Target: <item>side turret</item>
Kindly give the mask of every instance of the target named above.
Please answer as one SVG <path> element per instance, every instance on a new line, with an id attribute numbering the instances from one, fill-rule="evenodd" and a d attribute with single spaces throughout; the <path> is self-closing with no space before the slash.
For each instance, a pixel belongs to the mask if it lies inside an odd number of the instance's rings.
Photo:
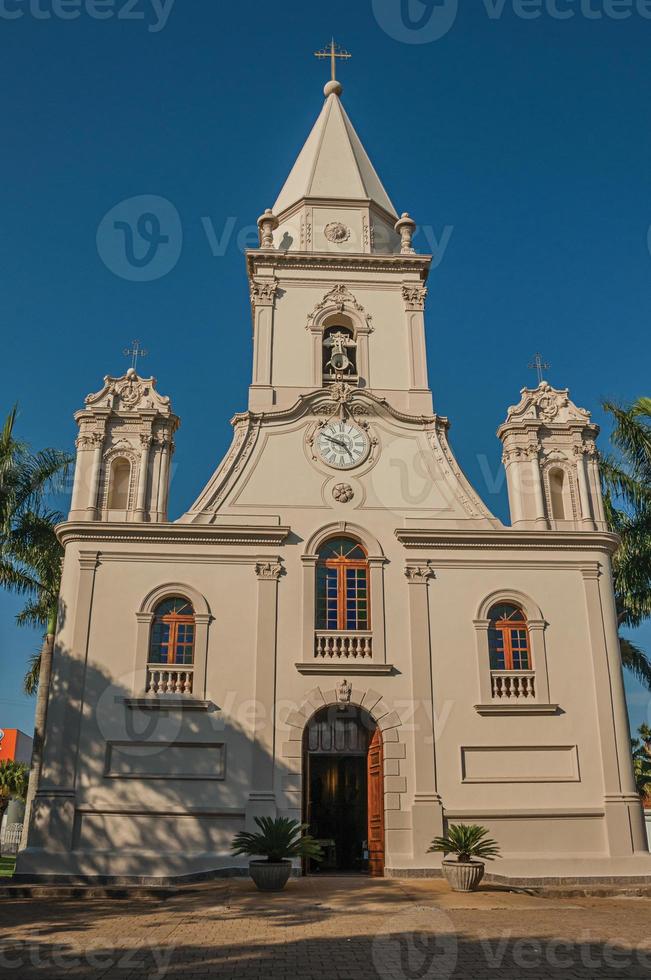
<path id="1" fill-rule="evenodd" d="M 103 390 L 87 396 L 84 408 L 74 415 L 79 428 L 74 484 L 69 520 L 132 522 L 167 522 L 167 506 L 170 476 L 170 463 L 174 448 L 174 435 L 180 420 L 172 413 L 170 399 L 155 392 L 155 378 L 142 378 L 131 367 L 122 378 L 105 377 Z"/>
<path id="2" fill-rule="evenodd" d="M 559 530 L 596 530 L 606 529 L 595 442 L 599 429 L 591 420 L 590 413 L 576 406 L 570 399 L 568 389 L 553 389 L 545 380 L 535 389 L 522 389 L 520 403 L 508 409 L 506 422 L 498 429 L 498 436 L 503 444 L 512 526 Z"/>

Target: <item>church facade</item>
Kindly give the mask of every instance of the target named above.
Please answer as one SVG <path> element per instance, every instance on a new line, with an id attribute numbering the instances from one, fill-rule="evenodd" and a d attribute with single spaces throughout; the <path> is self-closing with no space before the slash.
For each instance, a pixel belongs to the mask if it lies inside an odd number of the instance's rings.
<path id="1" fill-rule="evenodd" d="M 167 498 L 177 418 L 151 379 L 130 370 L 87 398 L 78 414 L 77 464 L 70 515 L 59 531 L 65 558 L 42 771 L 17 875 L 168 879 L 244 869 L 246 862 L 229 854 L 232 837 L 262 814 L 303 819 L 323 845 L 324 860 L 304 871 L 356 871 L 373 875 L 436 875 L 441 859 L 427 848 L 450 822 L 481 823 L 497 838 L 503 855 L 489 869 L 509 880 L 651 873 L 641 808 L 633 779 L 611 571 L 617 539 L 606 530 L 593 422 L 567 395 L 545 382 L 524 391 L 500 428 L 512 523 L 507 527 L 492 515 L 461 472 L 447 440 L 448 421 L 433 412 L 426 362 L 425 313 L 430 256 L 415 253 L 413 218 L 396 212 L 342 105 L 340 83 L 328 83 L 322 110 L 275 204 L 259 217 L 260 247 L 246 252 L 254 335 L 253 366 L 248 409 L 233 418 L 233 444 L 199 497 L 179 520 L 168 522 Z"/>

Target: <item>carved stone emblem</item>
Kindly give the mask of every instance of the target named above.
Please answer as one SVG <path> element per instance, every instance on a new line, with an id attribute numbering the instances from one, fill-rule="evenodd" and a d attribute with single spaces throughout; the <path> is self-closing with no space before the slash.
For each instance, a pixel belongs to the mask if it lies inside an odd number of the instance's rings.
<path id="1" fill-rule="evenodd" d="M 350 228 L 341 222 L 332 222 L 324 227 L 324 234 L 327 240 L 333 243 L 339 244 L 349 240 L 351 233 Z"/>
<path id="2" fill-rule="evenodd" d="M 335 690 L 337 701 L 341 704 L 346 704 L 350 703 L 352 694 L 352 686 L 345 678 L 336 686 Z"/>
<path id="3" fill-rule="evenodd" d="M 349 484 L 343 483 L 339 483 L 333 489 L 332 494 L 335 500 L 342 503 L 346 503 L 352 500 L 354 496 L 354 490 Z"/>
<path id="4" fill-rule="evenodd" d="M 544 394 L 539 397 L 537 402 L 540 415 L 545 421 L 552 421 L 558 414 L 560 407 L 556 398 L 551 394 Z"/>
<path id="5" fill-rule="evenodd" d="M 115 390 L 121 401 L 123 407 L 128 409 L 136 406 L 140 401 L 143 395 L 143 386 L 135 375 L 127 374 L 125 380 L 118 382 L 115 386 Z"/>

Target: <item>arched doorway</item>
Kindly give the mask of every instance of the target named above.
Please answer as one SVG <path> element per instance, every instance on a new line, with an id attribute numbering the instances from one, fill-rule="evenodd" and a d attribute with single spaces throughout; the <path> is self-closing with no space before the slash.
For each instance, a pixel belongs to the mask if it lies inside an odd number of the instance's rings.
<path id="1" fill-rule="evenodd" d="M 338 704 L 324 707 L 314 714 L 303 732 L 304 818 L 313 836 L 321 842 L 324 854 L 322 861 L 307 861 L 306 873 L 359 873 L 382 877 L 384 869 L 384 787 L 382 738 L 380 730 L 368 712 L 359 707 Z"/>

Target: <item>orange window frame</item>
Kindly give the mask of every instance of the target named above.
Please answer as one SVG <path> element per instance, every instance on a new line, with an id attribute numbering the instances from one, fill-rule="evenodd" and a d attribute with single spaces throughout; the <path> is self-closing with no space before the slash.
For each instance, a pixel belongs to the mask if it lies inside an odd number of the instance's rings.
<path id="1" fill-rule="evenodd" d="M 166 643 L 161 642 L 157 643 L 158 650 L 167 645 L 167 660 L 159 663 L 165 665 L 191 666 L 194 662 L 195 628 L 195 619 L 193 614 L 182 614 L 172 612 L 155 618 L 153 626 L 159 623 L 169 625 L 169 634 Z M 183 640 L 179 642 L 179 628 L 182 624 L 192 626 L 192 641 Z M 183 661 L 177 664 L 176 653 L 179 648 L 191 650 L 191 658 L 189 662 Z M 149 658 L 151 663 L 152 650 L 153 644 L 150 644 Z"/>
<path id="2" fill-rule="evenodd" d="M 532 670 L 531 648 L 528 628 L 526 620 L 501 619 L 491 624 L 492 628 L 501 634 L 503 646 L 504 664 L 504 670 Z M 524 632 L 526 639 L 525 647 L 517 647 L 516 651 L 522 661 L 522 655 L 526 652 L 527 667 L 514 666 L 514 654 L 513 631 Z"/>
<path id="3" fill-rule="evenodd" d="M 338 556 L 334 558 L 328 558 L 321 562 L 322 567 L 336 569 L 337 579 L 337 629 L 341 631 L 348 630 L 347 621 L 347 593 L 346 570 L 351 569 L 365 570 L 366 589 L 367 629 L 370 629 L 371 615 L 369 581 L 369 567 L 367 559 L 351 559 L 344 556 Z"/>

